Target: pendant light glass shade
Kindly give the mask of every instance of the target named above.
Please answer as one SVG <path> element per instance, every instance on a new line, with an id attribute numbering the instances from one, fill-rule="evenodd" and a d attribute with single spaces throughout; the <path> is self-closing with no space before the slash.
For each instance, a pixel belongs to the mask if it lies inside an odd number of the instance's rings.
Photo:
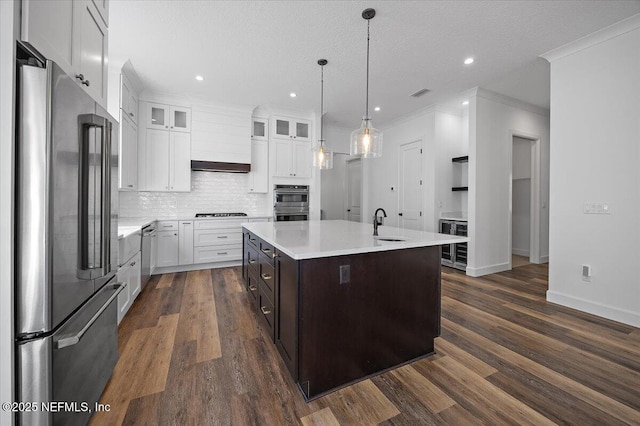
<path id="1" fill-rule="evenodd" d="M 371 119 L 367 117 L 363 117 L 360 129 L 354 130 L 351 134 L 350 154 L 367 158 L 374 158 L 381 157 L 382 153 L 382 146 L 383 136 L 381 131 L 372 127 L 371 126 Z"/>
<path id="2" fill-rule="evenodd" d="M 321 95 L 320 138 L 314 147 L 313 152 L 313 167 L 322 170 L 333 169 L 333 152 L 328 149 L 323 138 L 323 124 L 324 110 L 323 111 L 324 90 L 323 67 L 329 62 L 325 59 L 321 59 L 317 61 L 321 68 Z"/>
<path id="3" fill-rule="evenodd" d="M 313 166 L 318 169 L 323 170 L 333 169 L 333 152 L 329 149 L 325 145 L 323 140 L 319 140 L 314 148 L 313 159 Z"/>
<path id="4" fill-rule="evenodd" d="M 365 115 L 362 120 L 361 127 L 351 133 L 350 154 L 355 156 L 359 156 L 367 158 L 374 158 L 381 157 L 382 153 L 382 148 L 383 136 L 381 131 L 373 127 L 371 121 L 369 114 L 369 67 L 370 21 L 375 15 L 375 9 L 366 9 L 362 12 L 362 16 L 367 22 L 367 62 L 366 85 L 366 104 Z"/>

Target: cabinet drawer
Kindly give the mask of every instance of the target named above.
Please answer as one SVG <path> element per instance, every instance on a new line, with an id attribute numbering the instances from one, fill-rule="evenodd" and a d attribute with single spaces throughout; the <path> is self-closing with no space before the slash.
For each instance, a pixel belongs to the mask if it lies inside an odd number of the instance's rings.
<path id="1" fill-rule="evenodd" d="M 179 228 L 179 221 L 159 221 L 157 225 L 157 230 L 160 231 L 178 230 Z"/>
<path id="2" fill-rule="evenodd" d="M 247 280 L 247 291 L 249 295 L 249 299 L 252 305 L 256 309 L 258 301 L 259 281 L 257 272 L 249 270 Z"/>
<path id="3" fill-rule="evenodd" d="M 250 233 L 248 235 L 248 240 L 249 244 L 250 244 L 258 250 L 259 250 L 259 247 L 260 241 L 254 234 Z"/>
<path id="4" fill-rule="evenodd" d="M 196 229 L 194 233 L 194 247 L 215 246 L 221 245 L 242 244 L 242 233 L 240 229 Z"/>
<path id="5" fill-rule="evenodd" d="M 233 245 L 227 245 L 203 247 L 194 247 L 194 264 L 203 263 L 242 260 L 242 248 L 241 244 L 235 244 Z"/>
<path id="6" fill-rule="evenodd" d="M 265 256 L 260 256 L 259 262 L 260 268 L 260 283 L 261 287 L 272 302 L 275 300 L 275 269 L 268 259 L 265 259 Z"/>
<path id="7" fill-rule="evenodd" d="M 250 268 L 253 269 L 256 274 L 259 274 L 259 256 L 257 250 L 250 245 L 248 245 L 246 249 L 247 251 L 247 262 Z"/>
<path id="8" fill-rule="evenodd" d="M 261 240 L 260 241 L 260 251 L 269 262 L 273 265 L 275 265 L 275 260 L 276 254 L 275 250 L 273 246 Z"/>
<path id="9" fill-rule="evenodd" d="M 220 228 L 234 229 L 241 233 L 241 224 L 248 221 L 246 219 L 220 220 L 204 220 L 196 220 L 196 225 L 195 229 L 222 229 Z"/>
<path id="10" fill-rule="evenodd" d="M 258 296 L 258 314 L 259 320 L 265 328 L 271 340 L 274 341 L 275 333 L 275 311 L 273 303 L 269 299 L 263 291 L 259 287 Z"/>

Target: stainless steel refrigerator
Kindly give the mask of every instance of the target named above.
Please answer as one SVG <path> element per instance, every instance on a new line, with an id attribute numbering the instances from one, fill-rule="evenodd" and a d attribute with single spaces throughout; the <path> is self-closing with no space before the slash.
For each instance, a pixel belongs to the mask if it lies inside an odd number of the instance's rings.
<path id="1" fill-rule="evenodd" d="M 52 61 L 32 59 L 18 60 L 17 107 L 18 115 L 16 173 L 16 276 L 15 303 L 17 387 L 16 395 L 21 402 L 36 403 L 37 410 L 18 413 L 18 423 L 25 425 L 87 424 L 118 359 L 117 332 L 117 296 L 123 286 L 115 282 L 117 269 L 117 134 L 117 122 Z M 50 402 L 68 403 L 58 412 L 45 412 Z"/>

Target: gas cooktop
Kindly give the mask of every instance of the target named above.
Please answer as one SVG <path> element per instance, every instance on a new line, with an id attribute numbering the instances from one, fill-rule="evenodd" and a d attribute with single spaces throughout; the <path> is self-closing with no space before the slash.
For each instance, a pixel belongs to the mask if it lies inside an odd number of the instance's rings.
<path id="1" fill-rule="evenodd" d="M 196 218 L 203 217 L 228 217 L 243 216 L 247 216 L 247 214 L 245 213 L 199 213 L 195 215 Z"/>

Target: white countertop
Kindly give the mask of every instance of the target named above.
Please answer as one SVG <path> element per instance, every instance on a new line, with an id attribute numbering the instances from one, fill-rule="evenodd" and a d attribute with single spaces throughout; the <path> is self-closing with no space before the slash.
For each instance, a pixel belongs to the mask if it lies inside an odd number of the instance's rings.
<path id="1" fill-rule="evenodd" d="M 217 220 L 215 221 L 224 220 L 229 220 L 233 219 L 234 221 L 248 219 L 272 218 L 272 215 L 260 214 L 251 214 L 244 216 L 205 218 L 195 218 L 194 216 L 184 217 L 169 217 L 171 218 L 161 217 L 157 218 L 153 217 L 120 218 L 118 220 L 118 238 L 122 238 L 127 236 L 156 221 L 172 221 L 195 220 Z"/>
<path id="2" fill-rule="evenodd" d="M 327 220 L 319 221 L 310 221 L 246 223 L 242 226 L 295 260 L 393 250 L 466 242 L 469 238 L 457 236 L 390 227 L 382 225 L 378 227 L 379 238 L 397 237 L 403 241 L 386 241 L 373 237 L 373 225 L 364 223 L 339 220 Z"/>

